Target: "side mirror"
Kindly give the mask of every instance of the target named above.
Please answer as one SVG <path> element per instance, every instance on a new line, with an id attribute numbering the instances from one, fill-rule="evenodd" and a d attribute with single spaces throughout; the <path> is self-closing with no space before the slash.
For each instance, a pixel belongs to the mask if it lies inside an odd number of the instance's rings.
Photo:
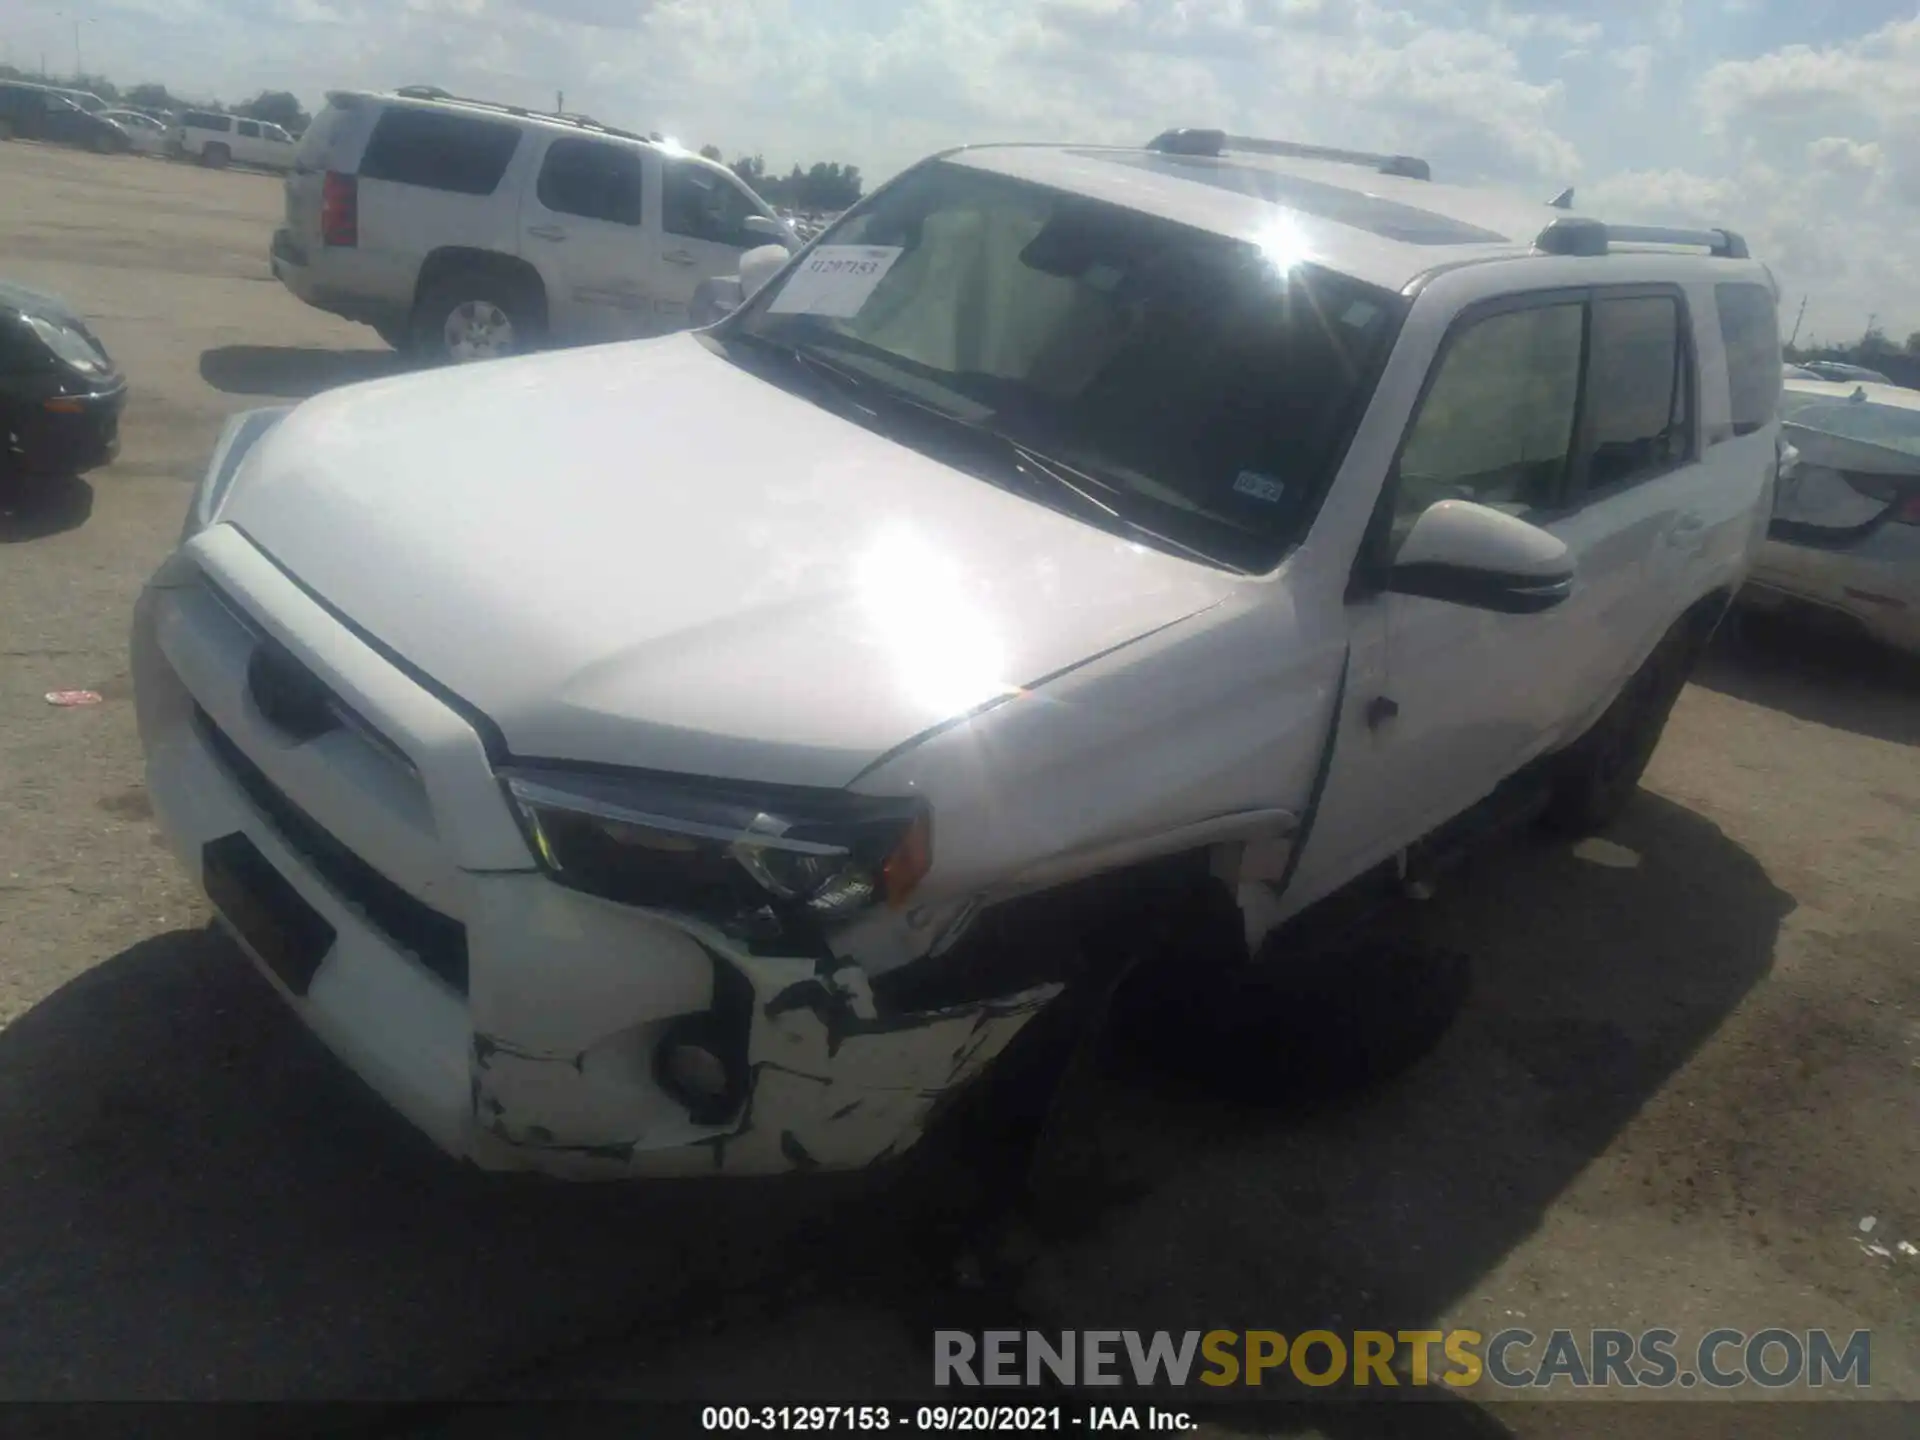
<path id="1" fill-rule="evenodd" d="M 1574 566 L 1566 545 L 1545 530 L 1491 507 L 1469 501 L 1446 500 L 1435 503 L 1417 518 L 1395 556 L 1387 577 L 1387 590 L 1507 614 L 1538 613 L 1562 602 L 1572 593 Z"/>
<path id="2" fill-rule="evenodd" d="M 768 245 L 745 252 L 741 257 L 739 275 L 743 300 L 752 296 L 790 260 L 789 250 L 784 245 Z"/>
<path id="3" fill-rule="evenodd" d="M 759 214 L 750 214 L 743 220 L 742 227 L 747 233 L 776 242 L 788 249 L 797 248 L 797 238 L 790 228 L 775 218 Z"/>

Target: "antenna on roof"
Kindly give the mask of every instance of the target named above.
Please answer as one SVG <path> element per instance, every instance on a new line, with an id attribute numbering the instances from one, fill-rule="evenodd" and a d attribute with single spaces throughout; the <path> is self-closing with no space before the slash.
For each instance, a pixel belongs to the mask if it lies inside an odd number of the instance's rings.
<path id="1" fill-rule="evenodd" d="M 1573 187 L 1568 187 L 1564 189 L 1549 202 L 1550 207 L 1565 210 L 1571 210 L 1575 193 Z"/>

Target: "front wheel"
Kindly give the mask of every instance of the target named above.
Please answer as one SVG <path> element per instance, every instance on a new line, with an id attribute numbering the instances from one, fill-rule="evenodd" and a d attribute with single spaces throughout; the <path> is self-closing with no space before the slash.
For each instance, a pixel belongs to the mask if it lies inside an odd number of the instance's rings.
<path id="1" fill-rule="evenodd" d="M 1692 632 L 1682 624 L 1665 636 L 1593 727 L 1561 756 L 1544 822 L 1551 830 L 1568 835 L 1585 835 L 1603 829 L 1617 817 L 1634 794 L 1663 733 L 1668 718 L 1692 669 L 1699 648 Z"/>

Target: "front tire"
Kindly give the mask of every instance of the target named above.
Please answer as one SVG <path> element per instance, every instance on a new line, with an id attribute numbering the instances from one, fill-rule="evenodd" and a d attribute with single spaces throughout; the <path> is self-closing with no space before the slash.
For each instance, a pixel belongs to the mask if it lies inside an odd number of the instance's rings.
<path id="1" fill-rule="evenodd" d="M 423 294 L 415 309 L 411 330 L 411 351 L 438 363 L 461 364 L 522 354 L 536 347 L 544 326 L 538 296 L 527 283 L 483 271 L 462 271 L 438 280 Z"/>
<path id="2" fill-rule="evenodd" d="M 1633 796 L 1659 742 L 1669 716 L 1691 672 L 1699 647 L 1693 631 L 1683 623 L 1665 636 L 1593 727 L 1562 755 L 1543 822 L 1552 832 L 1579 837 L 1602 830 L 1615 820 Z"/>

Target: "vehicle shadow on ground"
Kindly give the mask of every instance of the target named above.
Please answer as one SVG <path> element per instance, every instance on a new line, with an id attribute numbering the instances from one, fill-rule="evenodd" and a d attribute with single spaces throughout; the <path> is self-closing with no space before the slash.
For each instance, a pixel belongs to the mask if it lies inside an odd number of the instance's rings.
<path id="1" fill-rule="evenodd" d="M 1804 720 L 1864 736 L 1907 745 L 1920 745 L 1920 660 L 1880 646 L 1851 630 L 1782 616 L 1739 614 L 1718 635 L 1691 678 L 1694 684 Z"/>
<path id="2" fill-rule="evenodd" d="M 1236 1104 L 1145 1076 L 1137 1060 L 1119 1056 L 1079 1117 L 1077 1154 L 1057 1179 L 1070 1203 L 1042 1208 L 1069 1225 L 960 1328 L 1200 1330 L 1421 1329 L 1450 1314 L 1486 1335 L 1516 1321 L 1473 1311 L 1475 1285 L 1536 1228 L 1558 1198 L 1768 973 L 1779 928 L 1794 903 L 1747 853 L 1702 816 L 1644 790 L 1608 834 L 1607 865 L 1581 858 L 1572 846 L 1523 839 L 1479 855 L 1394 928 L 1394 945 L 1471 958 L 1472 985 L 1445 1038 L 1414 1065 L 1387 1049 L 1366 1056 L 1344 1041 L 1371 1017 L 1450 1002 L 1458 992 L 1444 974 L 1428 987 L 1367 963 L 1344 995 L 1322 993 L 1317 1011 L 1277 1025 L 1270 1039 L 1276 1082 Z M 1477 1406 L 1335 1406 L 1314 1422 L 1329 1437 L 1391 1435 L 1412 1418 L 1457 1435 L 1503 1433 Z M 1649 1180 L 1643 1199 L 1662 1218 L 1697 1202 L 1683 1165 Z M 1223 1425 L 1271 1431 L 1275 1417 L 1255 1407 Z M 907 1302 L 910 1323 L 928 1338 L 938 1315 Z M 1727 1128 L 1747 1121 L 1688 1112 L 1687 1125 Z M 1264 1388 L 1263 1396 L 1323 1400 L 1323 1392 Z M 1194 1385 L 1192 1400 L 1226 1398 Z M 1684 1156 L 1688 1137 L 1663 1142 Z"/>
<path id="3" fill-rule="evenodd" d="M 0 1032 L 0 1291 L 10 1315 L 0 1347 L 0 1398 L 411 1398 L 448 1393 L 534 1356 L 630 1325 L 634 1316 L 698 1313 L 708 1296 L 780 1269 L 794 1229 L 832 1206 L 828 1188 L 800 1182 L 570 1186 L 482 1174 L 444 1159 L 398 1120 L 294 1021 L 223 934 L 185 929 L 150 938 L 89 970 Z"/>
<path id="4" fill-rule="evenodd" d="M 336 350 L 313 347 L 237 345 L 211 348 L 201 353 L 199 374 L 211 387 L 229 394 L 291 398 L 305 398 L 334 387 L 403 373 L 409 367 L 401 355 L 389 350 Z"/>
<path id="5" fill-rule="evenodd" d="M 0 544 L 19 543 L 43 539 L 79 528 L 91 517 L 95 494 L 90 483 L 81 477 L 72 477 L 24 482 L 0 482 Z"/>

